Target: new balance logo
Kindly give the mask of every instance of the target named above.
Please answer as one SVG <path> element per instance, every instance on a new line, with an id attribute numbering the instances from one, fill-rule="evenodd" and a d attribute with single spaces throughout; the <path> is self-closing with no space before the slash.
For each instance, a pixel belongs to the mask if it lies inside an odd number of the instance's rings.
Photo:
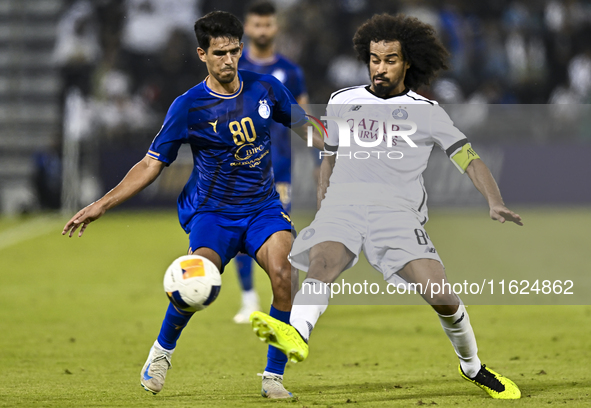
<path id="1" fill-rule="evenodd" d="M 464 311 L 459 319 L 458 319 L 453 323 L 454 325 L 459 323 L 463 320 L 465 315 L 464 313 Z"/>
<path id="2" fill-rule="evenodd" d="M 427 253 L 435 253 L 437 252 L 435 248 L 433 247 L 427 247 L 424 252 Z"/>

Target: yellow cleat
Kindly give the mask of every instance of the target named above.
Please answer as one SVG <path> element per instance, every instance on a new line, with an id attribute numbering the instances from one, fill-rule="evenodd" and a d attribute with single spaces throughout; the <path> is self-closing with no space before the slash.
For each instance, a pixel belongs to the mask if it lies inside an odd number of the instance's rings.
<path id="1" fill-rule="evenodd" d="M 256 311 L 250 315 L 250 320 L 254 332 L 260 340 L 279 349 L 287 356 L 289 360 L 295 363 L 303 361 L 308 355 L 308 345 L 294 327 L 278 320 L 262 312 Z"/>
<path id="2" fill-rule="evenodd" d="M 468 381 L 473 383 L 481 388 L 490 395 L 493 399 L 519 399 L 521 396 L 521 392 L 515 383 L 509 379 L 488 368 L 483 364 L 475 377 L 471 378 L 465 375 L 460 364 L 459 371 L 461 376 Z"/>

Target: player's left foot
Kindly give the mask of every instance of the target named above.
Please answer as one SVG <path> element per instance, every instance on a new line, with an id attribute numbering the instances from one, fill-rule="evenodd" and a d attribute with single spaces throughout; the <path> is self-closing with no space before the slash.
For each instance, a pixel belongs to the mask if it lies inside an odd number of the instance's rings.
<path id="1" fill-rule="evenodd" d="M 284 399 L 293 398 L 292 393 L 286 390 L 282 382 L 283 380 L 281 376 L 272 374 L 258 374 L 262 376 L 262 381 L 261 396 L 272 399 Z"/>
<path id="2" fill-rule="evenodd" d="M 141 384 L 144 389 L 155 394 L 161 391 L 164 385 L 166 374 L 171 365 L 170 355 L 159 349 L 153 346 L 150 350 L 148 358 L 141 371 Z"/>
<path id="3" fill-rule="evenodd" d="M 493 399 L 519 399 L 521 396 L 521 392 L 515 383 L 509 379 L 488 368 L 483 364 L 475 377 L 470 378 L 465 375 L 460 364 L 459 369 L 460 375 L 465 379 L 473 383 L 481 388 L 490 395 Z"/>
<path id="4" fill-rule="evenodd" d="M 260 340 L 281 350 L 291 361 L 295 363 L 303 361 L 308 356 L 308 345 L 294 327 L 286 323 L 280 321 L 264 313 L 258 311 L 251 314 L 250 319 L 253 330 Z"/>

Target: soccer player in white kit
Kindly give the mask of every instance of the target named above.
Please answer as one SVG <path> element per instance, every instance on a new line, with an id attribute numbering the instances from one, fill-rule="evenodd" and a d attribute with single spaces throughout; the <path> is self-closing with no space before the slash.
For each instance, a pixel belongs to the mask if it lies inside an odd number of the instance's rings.
<path id="1" fill-rule="evenodd" d="M 383 14 L 374 16 L 359 28 L 353 40 L 359 58 L 368 65 L 372 85 L 347 88 L 334 93 L 327 106 L 328 130 L 318 189 L 319 210 L 310 226 L 302 230 L 293 245 L 290 257 L 292 265 L 309 273 L 295 297 L 289 326 L 258 311 L 251 315 L 253 328 L 258 337 L 280 349 L 294 362 L 307 358 L 310 333 L 327 307 L 330 294 L 329 286 L 342 272 L 355 264 L 362 248 L 369 263 L 391 283 L 415 283 L 426 289 L 420 293 L 437 313 L 443 329 L 450 340 L 460 361 L 459 372 L 462 377 L 483 389 L 494 399 L 520 399 L 520 390 L 512 381 L 484 366 L 478 357 L 476 341 L 466 309 L 459 298 L 451 289 L 438 294 L 431 293 L 428 282 L 448 283 L 442 261 L 424 229 L 428 216 L 422 173 L 426 168 L 432 148 L 436 145 L 443 149 L 461 173 L 465 172 L 488 201 L 491 218 L 502 223 L 510 221 L 522 226 L 521 217 L 505 207 L 495 180 L 466 138 L 453 124 L 450 118 L 438 104 L 412 91 L 423 84 L 428 84 L 438 71 L 446 68 L 447 51 L 435 36 L 433 28 L 413 18 Z M 339 120 L 351 127 L 351 133 L 357 130 L 357 138 L 339 145 Z M 406 138 L 389 134 L 407 130 L 415 132 Z"/>

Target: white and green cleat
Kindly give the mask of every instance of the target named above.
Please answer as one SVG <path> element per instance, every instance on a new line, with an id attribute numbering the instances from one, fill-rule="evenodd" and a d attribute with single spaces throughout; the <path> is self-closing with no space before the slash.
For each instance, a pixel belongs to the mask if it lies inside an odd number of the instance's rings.
<path id="1" fill-rule="evenodd" d="M 250 319 L 252 326 L 254 332 L 260 340 L 280 350 L 287 356 L 289 360 L 295 363 L 305 360 L 309 353 L 308 345 L 295 328 L 288 324 L 280 321 L 262 312 L 257 311 L 250 314 Z"/>
<path id="2" fill-rule="evenodd" d="M 460 364 L 459 368 L 459 372 L 462 377 L 468 381 L 473 383 L 484 390 L 486 392 L 494 399 L 519 399 L 521 396 L 521 392 L 515 383 L 509 379 L 488 368 L 483 364 L 475 377 L 469 378 L 463 371 Z"/>

